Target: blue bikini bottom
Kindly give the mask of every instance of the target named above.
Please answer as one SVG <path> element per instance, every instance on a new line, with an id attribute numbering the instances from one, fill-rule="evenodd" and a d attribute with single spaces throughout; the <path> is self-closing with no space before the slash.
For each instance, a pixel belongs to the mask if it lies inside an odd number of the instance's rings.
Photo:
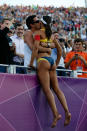
<path id="1" fill-rule="evenodd" d="M 52 67 L 54 65 L 54 61 L 52 57 L 42 57 L 38 59 L 37 62 L 41 61 L 42 60 L 48 61 Z"/>

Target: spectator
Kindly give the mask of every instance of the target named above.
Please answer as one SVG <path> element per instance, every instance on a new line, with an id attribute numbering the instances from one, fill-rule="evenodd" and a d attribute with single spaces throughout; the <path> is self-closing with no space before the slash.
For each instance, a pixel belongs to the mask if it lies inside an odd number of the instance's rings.
<path id="1" fill-rule="evenodd" d="M 64 50 L 65 49 L 65 46 L 61 46 L 62 49 L 62 54 L 58 66 L 57 66 L 57 69 L 65 69 L 64 58 L 63 57 L 65 53 L 65 50 Z M 57 49 L 56 48 L 52 49 L 51 57 L 54 59 L 55 62 L 57 58 Z M 66 76 L 66 73 L 64 71 L 57 71 L 57 74 L 58 76 Z M 61 39 L 58 39 L 59 36 L 58 36 L 58 33 L 56 32 L 53 33 L 54 36 L 55 36 L 55 37 L 58 41 L 60 43 L 60 45 L 63 45 L 60 42 L 61 41 Z M 64 45 L 64 44 L 63 44 Z M 64 48 L 63 47 L 64 47 Z"/>
<path id="2" fill-rule="evenodd" d="M 85 40 L 86 38 L 86 30 L 82 30 L 81 37 L 81 39 Z"/>
<path id="3" fill-rule="evenodd" d="M 15 37 L 12 37 L 12 40 L 15 44 L 15 56 L 13 58 L 13 64 L 15 65 L 24 66 L 24 42 L 23 37 L 24 29 L 22 25 L 23 24 L 18 23 L 20 24 L 17 24 L 16 29 L 16 33 L 17 33 Z M 15 68 L 17 69 L 16 72 L 19 73 L 25 73 L 25 72 L 24 68 L 19 67 Z"/>
<path id="4" fill-rule="evenodd" d="M 64 59 L 66 69 L 69 68 L 72 70 L 83 71 L 87 71 L 87 53 L 83 51 L 83 43 L 82 39 L 75 39 L 74 44 L 74 48 L 73 46 L 74 50 L 69 52 L 70 53 L 67 53 L 65 60 Z M 79 77 L 87 77 L 87 74 L 83 73 L 79 73 L 81 74 L 77 76 Z"/>
<path id="5" fill-rule="evenodd" d="M 9 19 L 7 18 L 3 20 L 1 25 L 0 36 L 0 44 L 1 42 L 0 47 L 1 51 L 0 52 L 0 64 L 10 64 L 10 58 L 11 52 L 10 48 L 9 43 L 11 40 L 8 36 L 7 34 L 9 33 L 9 29 L 11 25 L 11 23 Z M 4 67 L 0 66 L 0 72 L 4 72 L 5 74 L 6 70 L 6 67 Z"/>
<path id="6" fill-rule="evenodd" d="M 82 38 L 83 40 L 87 40 L 87 14 L 86 8 L 80 8 L 82 7 L 76 8 L 73 7 L 69 8 L 60 7 L 58 8 L 52 7 L 48 7 L 32 6 L 10 6 L 5 4 L 5 5 L 0 6 L 0 21 L 1 23 L 3 19 L 10 16 L 11 17 L 10 22 L 12 22 L 12 26 L 11 24 L 10 28 L 13 34 L 15 31 L 15 33 L 11 38 L 16 36 L 17 32 L 16 34 L 14 27 L 18 22 L 21 22 L 24 27 L 26 31 L 27 29 L 27 28 L 25 24 L 25 20 L 28 15 L 32 15 L 33 14 L 38 15 L 38 16 L 40 19 L 42 15 L 47 15 L 52 17 L 52 22 L 53 20 L 52 26 L 51 24 L 52 31 L 58 31 L 58 35 L 61 36 L 59 37 L 65 39 L 65 43 L 67 37 L 67 43 L 69 39 L 70 40 L 74 41 L 77 38 Z M 2 25 L 4 25 L 0 23 L 0 27 L 2 31 Z M 9 32 L 9 33 L 11 36 L 11 32 Z M 86 30 L 86 34 L 85 32 Z M 85 33 L 86 35 L 84 35 Z M 26 43 L 25 45 L 27 45 Z M 69 49 L 68 51 L 70 51 Z"/>

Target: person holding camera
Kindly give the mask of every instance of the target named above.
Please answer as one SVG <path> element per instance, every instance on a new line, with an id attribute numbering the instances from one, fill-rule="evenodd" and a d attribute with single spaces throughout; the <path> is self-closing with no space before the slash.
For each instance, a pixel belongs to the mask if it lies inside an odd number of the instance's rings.
<path id="1" fill-rule="evenodd" d="M 71 51 L 68 53 L 67 54 L 65 60 L 64 61 L 66 70 L 68 68 L 70 68 L 72 70 L 83 71 L 87 71 L 87 53 L 83 51 L 83 43 L 82 39 L 78 38 L 76 39 L 75 39 L 73 47 L 73 51 Z M 87 74 L 85 73 L 81 73 L 77 75 L 79 76 L 77 77 L 83 77 L 87 78 Z"/>
<path id="2" fill-rule="evenodd" d="M 12 41 L 8 34 L 9 32 L 10 34 L 10 28 L 12 24 L 12 21 L 11 23 L 10 18 L 4 18 L 1 24 L 0 33 L 0 50 L 1 48 L 0 57 L 0 65 L 1 63 L 0 68 L 0 72 L 6 73 L 7 71 L 7 67 L 2 65 L 3 64 L 7 65 L 11 64 L 12 58 L 12 54 L 14 50 L 14 48 L 13 50 L 11 45 L 10 47 L 10 43 L 12 43 Z"/>

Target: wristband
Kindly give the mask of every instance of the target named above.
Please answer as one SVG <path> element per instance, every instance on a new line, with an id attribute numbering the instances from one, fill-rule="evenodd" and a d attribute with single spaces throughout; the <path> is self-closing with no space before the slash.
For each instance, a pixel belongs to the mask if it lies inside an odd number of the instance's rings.
<path id="1" fill-rule="evenodd" d="M 41 41 L 40 40 L 40 35 L 35 35 L 35 40 Z"/>

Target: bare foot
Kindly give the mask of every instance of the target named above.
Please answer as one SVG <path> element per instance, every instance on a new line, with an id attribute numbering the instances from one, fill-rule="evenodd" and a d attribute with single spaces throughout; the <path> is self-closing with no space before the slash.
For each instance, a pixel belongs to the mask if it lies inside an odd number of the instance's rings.
<path id="1" fill-rule="evenodd" d="M 67 112 L 65 114 L 65 119 L 64 126 L 66 126 L 70 123 L 71 117 L 71 113 Z"/>
<path id="2" fill-rule="evenodd" d="M 54 116 L 53 124 L 52 122 L 51 128 L 54 128 L 56 125 L 58 120 L 61 119 L 62 116 L 59 114 L 55 117 Z"/>

